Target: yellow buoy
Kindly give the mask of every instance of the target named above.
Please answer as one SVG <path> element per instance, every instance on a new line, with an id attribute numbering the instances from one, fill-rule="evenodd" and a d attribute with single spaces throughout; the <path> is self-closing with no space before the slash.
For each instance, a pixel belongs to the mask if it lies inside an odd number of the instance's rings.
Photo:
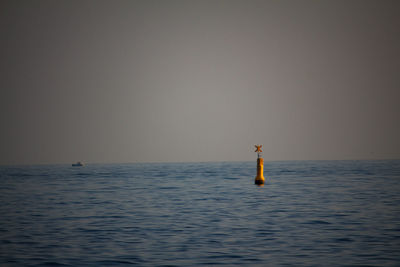
<path id="1" fill-rule="evenodd" d="M 261 149 L 262 145 L 255 145 L 257 154 L 258 154 L 257 163 L 257 175 L 255 178 L 255 184 L 259 185 L 263 185 L 265 181 L 265 179 L 263 173 L 263 168 L 264 160 L 261 155 L 262 150 Z"/>

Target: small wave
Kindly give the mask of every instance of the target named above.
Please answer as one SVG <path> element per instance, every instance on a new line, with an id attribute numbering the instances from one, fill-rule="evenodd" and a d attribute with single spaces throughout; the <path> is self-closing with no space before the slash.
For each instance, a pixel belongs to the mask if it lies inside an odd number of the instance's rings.
<path id="1" fill-rule="evenodd" d="M 175 190 L 180 188 L 178 187 L 167 186 L 165 187 L 161 187 L 158 189 L 163 190 Z"/>
<path id="2" fill-rule="evenodd" d="M 231 254 L 227 254 L 225 255 L 211 255 L 206 257 L 209 259 L 240 259 L 244 257 L 240 255 Z"/>
<path id="3" fill-rule="evenodd" d="M 125 260 L 103 260 L 101 261 L 97 261 L 96 264 L 98 266 L 104 266 L 117 265 L 126 264 L 133 265 L 137 264 L 137 262 Z"/>
<path id="4" fill-rule="evenodd" d="M 37 265 L 33 265 L 38 267 L 43 266 L 72 266 L 72 265 L 60 263 L 58 262 L 48 261 L 50 262 L 45 262 Z"/>
<path id="5" fill-rule="evenodd" d="M 350 238 L 336 238 L 335 241 L 338 242 L 353 242 L 354 240 Z"/>
<path id="6" fill-rule="evenodd" d="M 92 174 L 89 173 L 76 173 L 77 176 L 88 176 Z"/>
<path id="7" fill-rule="evenodd" d="M 225 177 L 222 179 L 227 180 L 239 180 L 239 178 L 235 177 Z"/>
<path id="8" fill-rule="evenodd" d="M 320 220 L 313 220 L 306 223 L 307 224 L 325 224 L 327 225 L 332 223 L 326 221 Z"/>
<path id="9" fill-rule="evenodd" d="M 168 173 L 164 172 L 166 173 L 161 173 L 153 174 L 154 177 L 164 177 L 168 176 Z"/>

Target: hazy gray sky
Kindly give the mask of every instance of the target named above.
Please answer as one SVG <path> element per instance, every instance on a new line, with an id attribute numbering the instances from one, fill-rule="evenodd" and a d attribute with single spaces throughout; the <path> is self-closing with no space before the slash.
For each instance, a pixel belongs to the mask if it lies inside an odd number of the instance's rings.
<path id="1" fill-rule="evenodd" d="M 52 1 L 2 1 L 0 5 L 0 124 L 0 164 L 93 162 L 180 161 L 211 161 L 256 160 L 253 144 L 263 144 L 265 160 L 322 159 L 367 159 L 400 158 L 400 1 L 323 1 L 232 1 Z"/>

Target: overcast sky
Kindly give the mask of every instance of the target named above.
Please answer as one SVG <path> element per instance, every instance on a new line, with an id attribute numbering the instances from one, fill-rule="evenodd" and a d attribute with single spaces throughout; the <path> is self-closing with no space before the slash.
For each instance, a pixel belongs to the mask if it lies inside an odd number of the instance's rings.
<path id="1" fill-rule="evenodd" d="M 0 164 L 70 163 L 80 160 L 86 162 L 212 161 L 255 160 L 254 144 L 263 144 L 265 160 L 354 159 L 375 159 L 400 158 L 400 1 L 323 1 L 232 1 L 167 1 L 2 1 L 0 5 L 0 124 Z"/>

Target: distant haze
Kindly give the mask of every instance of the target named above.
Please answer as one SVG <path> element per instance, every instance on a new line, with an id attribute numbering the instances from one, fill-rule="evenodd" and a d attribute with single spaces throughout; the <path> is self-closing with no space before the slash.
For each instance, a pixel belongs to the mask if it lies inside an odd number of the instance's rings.
<path id="1" fill-rule="evenodd" d="M 0 4 L 0 124 L 0 164 L 72 163 L 77 161 L 92 162 L 207 161 L 255 160 L 254 144 L 263 144 L 265 160 L 352 159 L 375 159 L 400 158 L 400 1 L 300 1 L 223 1 L 13 1 L 2 0 Z"/>

